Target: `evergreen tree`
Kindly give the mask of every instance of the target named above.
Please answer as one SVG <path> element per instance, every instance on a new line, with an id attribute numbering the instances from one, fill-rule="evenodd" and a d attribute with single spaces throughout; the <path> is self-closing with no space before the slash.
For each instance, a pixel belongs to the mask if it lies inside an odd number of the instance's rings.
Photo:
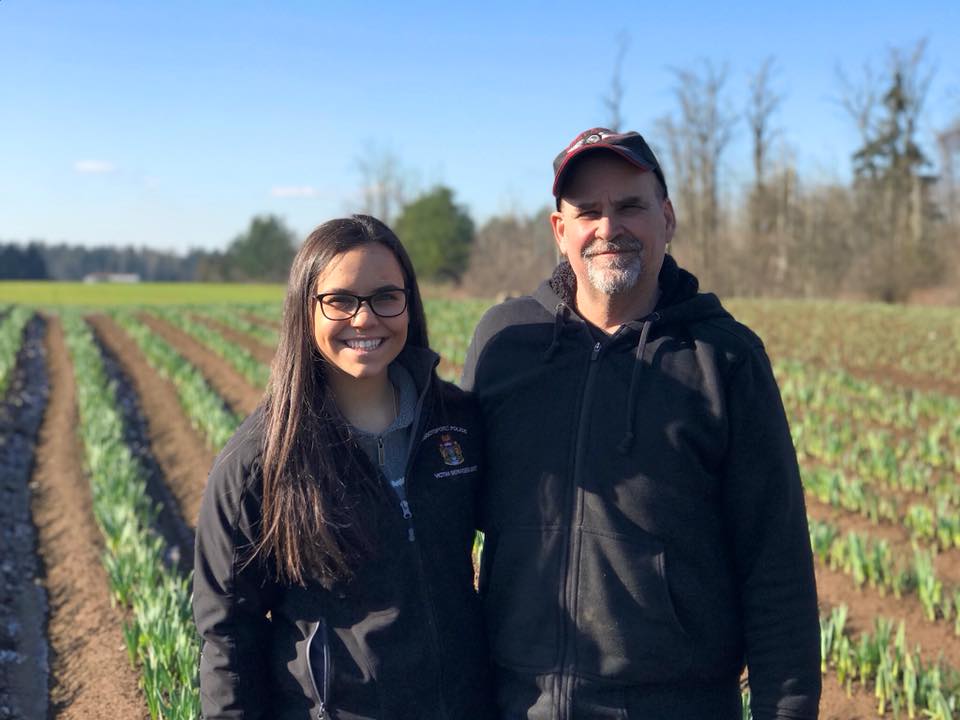
<path id="1" fill-rule="evenodd" d="M 270 282 L 282 282 L 286 280 L 295 251 L 295 235 L 279 218 L 273 215 L 253 217 L 248 229 L 233 240 L 227 250 L 224 260 L 227 275 L 231 280 Z"/>
<path id="2" fill-rule="evenodd" d="M 396 223 L 396 231 L 409 253 L 419 276 L 426 279 L 459 281 L 466 268 L 474 235 L 474 223 L 465 209 L 455 204 L 452 190 L 443 186 L 439 186 L 405 206 Z"/>

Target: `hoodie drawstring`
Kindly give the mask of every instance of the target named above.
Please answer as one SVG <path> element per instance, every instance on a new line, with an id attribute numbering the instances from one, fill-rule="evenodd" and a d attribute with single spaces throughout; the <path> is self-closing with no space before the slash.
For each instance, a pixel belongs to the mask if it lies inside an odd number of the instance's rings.
<path id="1" fill-rule="evenodd" d="M 635 401 L 636 395 L 635 388 L 642 364 L 642 359 L 650 329 L 653 323 L 661 318 L 659 313 L 653 313 L 644 321 L 637 347 L 628 394 L 627 429 L 621 441 L 617 447 L 618 452 L 623 455 L 627 454 L 631 448 L 634 440 L 635 408 Z"/>
<path id="2" fill-rule="evenodd" d="M 549 362 L 559 347 L 561 334 L 563 330 L 563 326 L 568 310 L 566 304 L 562 302 L 556 305 L 555 312 L 555 319 L 553 335 L 551 343 L 545 352 L 543 358 L 543 362 Z"/>

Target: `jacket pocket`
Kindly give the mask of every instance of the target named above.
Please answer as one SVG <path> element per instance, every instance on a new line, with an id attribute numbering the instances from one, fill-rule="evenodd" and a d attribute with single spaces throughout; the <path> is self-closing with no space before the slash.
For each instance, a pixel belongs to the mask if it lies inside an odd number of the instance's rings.
<path id="1" fill-rule="evenodd" d="M 320 618 L 310 637 L 307 652 L 308 666 L 314 692 L 317 709 L 315 717 L 320 720 L 330 717 L 330 692 L 333 668 L 332 664 L 328 628 L 325 618 Z"/>
<path id="2" fill-rule="evenodd" d="M 556 528 L 521 527 L 504 529 L 496 539 L 494 547 L 485 547 L 485 554 L 492 549 L 489 571 L 484 567 L 484 603 L 491 647 L 496 661 L 506 667 L 525 670 L 548 671 L 555 669 L 558 661 L 559 649 L 561 579 L 560 573 L 564 533 Z"/>
<path id="3" fill-rule="evenodd" d="M 689 667 L 692 659 L 692 642 L 679 621 L 671 599 L 666 576 L 666 558 L 663 544 L 653 536 L 645 535 L 630 538 L 582 530 L 576 619 L 578 671 L 583 674 L 626 683 L 664 682 L 679 679 Z"/>

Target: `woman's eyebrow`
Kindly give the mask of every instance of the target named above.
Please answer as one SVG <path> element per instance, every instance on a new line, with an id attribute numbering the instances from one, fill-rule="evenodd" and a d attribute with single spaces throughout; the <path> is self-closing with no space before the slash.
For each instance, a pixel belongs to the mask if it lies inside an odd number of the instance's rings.
<path id="1" fill-rule="evenodd" d="M 335 287 L 323 290 L 316 294 L 343 294 L 356 295 L 360 294 L 349 288 Z M 401 290 L 404 288 L 395 284 L 389 284 L 372 289 L 369 294 L 376 294 L 382 292 L 394 290 Z"/>

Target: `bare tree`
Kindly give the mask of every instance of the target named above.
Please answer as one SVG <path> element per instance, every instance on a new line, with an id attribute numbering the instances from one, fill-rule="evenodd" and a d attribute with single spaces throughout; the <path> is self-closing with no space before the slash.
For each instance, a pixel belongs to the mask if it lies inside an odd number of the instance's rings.
<path id="1" fill-rule="evenodd" d="M 840 95 L 837 101 L 853 122 L 860 137 L 861 144 L 867 143 L 875 123 L 874 119 L 878 109 L 880 94 L 880 81 L 870 64 L 864 64 L 859 79 L 853 79 L 842 67 L 838 66 L 835 71 L 840 89 Z"/>
<path id="2" fill-rule="evenodd" d="M 947 220 L 952 224 L 960 224 L 960 118 L 948 128 L 937 134 L 937 140 L 940 157 L 942 198 L 943 207 Z"/>
<path id="3" fill-rule="evenodd" d="M 622 82 L 622 70 L 623 62 L 630 44 L 630 35 L 625 31 L 621 31 L 615 40 L 616 52 L 609 93 L 603 100 L 608 113 L 607 127 L 615 132 L 620 132 L 623 125 L 622 102 L 624 90 Z"/>
<path id="4" fill-rule="evenodd" d="M 792 168 L 778 173 L 771 187 L 767 180 L 769 160 L 773 139 L 779 132 L 772 125 L 772 117 L 783 99 L 773 88 L 774 59 L 768 56 L 749 80 L 749 97 L 744 116 L 750 132 L 754 175 L 753 185 L 747 196 L 747 213 L 748 229 L 744 237 L 748 248 L 746 265 L 750 274 L 744 280 L 757 289 L 763 284 L 782 282 L 787 271 L 788 256 L 784 233 L 790 199 L 791 185 L 795 185 Z M 737 285 L 743 287 L 742 281 Z"/>
<path id="5" fill-rule="evenodd" d="M 659 127 L 665 136 L 672 168 L 673 185 L 686 222 L 681 237 L 689 241 L 697 258 L 695 264 L 703 275 L 715 283 L 720 282 L 716 249 L 721 228 L 719 173 L 722 156 L 732 137 L 736 116 L 729 108 L 723 96 L 727 75 L 727 67 L 716 68 L 708 60 L 695 69 L 674 68 L 674 96 L 677 103 L 677 115 L 660 120 Z"/>
<path id="6" fill-rule="evenodd" d="M 936 215 L 931 190 L 936 179 L 923 169 L 931 165 L 918 143 L 916 136 L 932 74 L 925 64 L 926 41 L 920 41 L 910 52 L 890 49 L 886 72 L 878 77 L 867 66 L 860 84 L 851 83 L 840 73 L 843 96 L 841 101 L 861 135 L 862 144 L 852 156 L 856 199 L 855 249 L 860 257 L 858 278 L 869 293 L 886 301 L 901 301 L 918 285 L 932 281 L 939 271 L 943 260 L 935 257 L 937 247 L 931 241 L 933 219 Z"/>
<path id="7" fill-rule="evenodd" d="M 750 79 L 750 95 L 745 115 L 750 131 L 753 147 L 753 161 L 755 181 L 755 189 L 760 190 L 763 186 L 767 159 L 772 141 L 778 131 L 771 126 L 771 117 L 780 105 L 782 98 L 772 87 L 772 77 L 774 69 L 774 57 L 768 57 L 763 62 L 757 72 Z"/>
<path id="8" fill-rule="evenodd" d="M 398 157 L 390 150 L 381 148 L 373 144 L 369 144 L 355 162 L 361 177 L 361 188 L 362 198 L 360 211 L 376 217 L 389 225 L 393 223 L 411 193 L 409 174 L 403 167 Z"/>
<path id="9" fill-rule="evenodd" d="M 492 217 L 484 223 L 474 239 L 468 269 L 463 279 L 465 289 L 477 295 L 491 297 L 500 293 L 514 295 L 532 292 L 539 282 L 550 274 L 557 261 L 556 246 L 550 228 L 549 217 L 552 208 L 547 207 L 530 216 L 515 212 Z"/>

